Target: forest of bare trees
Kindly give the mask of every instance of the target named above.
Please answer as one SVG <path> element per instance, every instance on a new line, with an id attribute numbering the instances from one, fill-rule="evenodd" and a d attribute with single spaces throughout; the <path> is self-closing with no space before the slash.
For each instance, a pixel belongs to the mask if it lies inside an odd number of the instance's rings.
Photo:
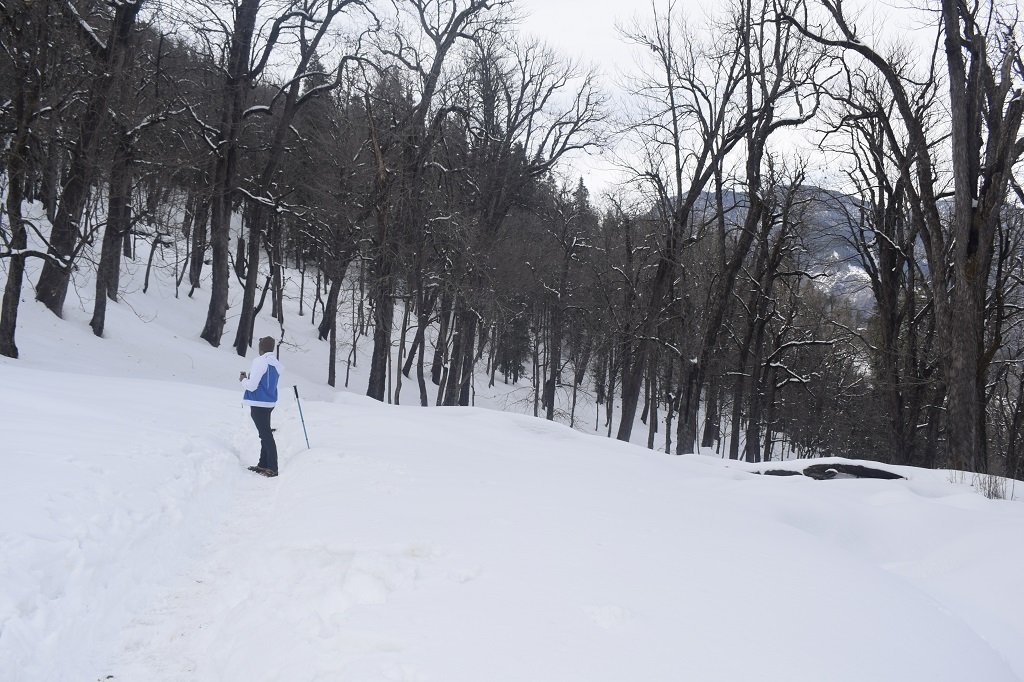
<path id="1" fill-rule="evenodd" d="M 95 270 L 94 334 L 104 336 L 108 301 L 117 301 L 125 262 L 150 264 L 168 246 L 184 255 L 175 273 L 182 294 L 209 302 L 202 340 L 247 355 L 257 314 L 269 310 L 282 329 L 311 320 L 285 318 L 285 282 L 291 272 L 316 294 L 311 319 L 330 351 L 324 379 L 338 384 L 339 310 L 345 292 L 362 291 L 357 333 L 372 350 L 366 394 L 378 400 L 426 405 L 471 405 L 473 381 L 532 384 L 534 414 L 576 424 L 578 392 L 587 391 L 602 409 L 600 429 L 625 441 L 644 423 L 648 446 L 681 455 L 704 448 L 756 463 L 789 453 L 844 456 L 1011 475 L 1024 475 L 1024 193 L 1020 181 L 1024 151 L 1024 26 L 1016 3 L 931 0 L 920 10 L 902 10 L 929 40 L 921 46 L 885 36 L 838 0 L 732 0 L 711 16 L 688 14 L 672 0 L 653 0 L 620 30 L 638 58 L 626 88 L 613 94 L 610 77 L 521 32 L 516 0 L 0 0 L 0 266 L 6 277 L 0 324 L 0 354 L 17 359 L 18 307 L 30 295 L 60 318 L 73 271 Z M 614 149 L 626 179 L 605 195 L 593 196 L 575 165 L 583 152 Z M 39 202 L 47 220 L 28 218 L 25 202 Z M 245 293 L 228 315 L 231 281 Z M 40 260 L 38 281 L 26 281 L 29 258 Z"/>

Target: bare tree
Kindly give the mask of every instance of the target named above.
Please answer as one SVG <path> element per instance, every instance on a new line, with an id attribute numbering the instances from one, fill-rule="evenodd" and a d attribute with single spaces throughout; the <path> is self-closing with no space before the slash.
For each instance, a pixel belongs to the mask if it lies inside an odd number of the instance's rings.
<path id="1" fill-rule="evenodd" d="M 694 209 L 732 150 L 744 149 L 744 181 L 749 204 L 744 225 L 716 281 L 695 341 L 689 344 L 680 390 L 681 399 L 676 448 L 679 453 L 692 452 L 696 442 L 698 410 L 706 369 L 715 350 L 731 289 L 757 233 L 763 203 L 761 177 L 763 159 L 770 138 L 777 130 L 807 122 L 816 110 L 819 85 L 816 81 L 819 66 L 826 55 L 810 49 L 773 17 L 778 5 L 763 3 L 755 7 L 748 1 L 733 7 L 730 22 L 703 44 L 676 15 L 671 2 L 665 15 L 655 14 L 654 26 L 629 33 L 632 40 L 650 51 L 656 64 L 635 92 L 643 106 L 635 129 L 647 166 L 637 170 L 637 179 L 653 190 L 665 229 L 658 268 L 649 286 L 644 319 L 636 333 L 636 347 L 624 358 L 623 409 L 617 437 L 628 441 L 653 338 L 659 338 L 658 328 L 672 304 L 669 289 L 679 274 L 682 251 L 703 238 L 703 226 L 694 220 Z"/>
<path id="2" fill-rule="evenodd" d="M 471 100 L 465 102 L 461 112 L 469 142 L 464 163 L 462 184 L 471 218 L 466 228 L 468 247 L 456 260 L 453 274 L 457 282 L 455 304 L 455 344 L 444 394 L 444 405 L 467 404 L 468 385 L 474 365 L 474 345 L 480 318 L 465 292 L 482 287 L 484 268 L 478 267 L 489 260 L 511 209 L 522 202 L 531 186 L 568 154 L 600 143 L 600 124 L 604 116 L 604 98 L 595 86 L 596 75 L 558 57 L 552 50 L 539 43 L 492 39 L 478 43 L 468 74 Z"/>
<path id="3" fill-rule="evenodd" d="M 374 131 L 373 145 L 377 152 L 377 183 L 375 207 L 376 233 L 373 237 L 371 295 L 374 308 L 374 341 L 367 395 L 381 401 L 387 397 L 387 373 L 392 341 L 397 240 L 401 226 L 416 233 L 424 229 L 424 208 L 420 192 L 423 185 L 425 167 L 443 123 L 451 112 L 445 107 L 438 107 L 438 96 L 445 83 L 445 71 L 458 44 L 495 29 L 508 0 L 445 0 L 438 2 L 419 0 L 395 1 L 400 20 L 379 47 L 388 59 L 406 68 L 414 79 L 416 99 L 403 119 L 394 123 L 396 148 L 388 149 L 382 146 L 382 131 Z M 386 157 L 391 152 L 397 152 L 396 168 L 388 168 Z"/>
<path id="4" fill-rule="evenodd" d="M 985 352 L 984 310 L 989 284 L 998 222 L 1005 205 L 1012 170 L 1024 151 L 1024 139 L 1019 138 L 1024 104 L 1024 68 L 1021 64 L 1019 27 L 1011 11 L 1006 17 L 998 4 L 980 3 L 974 6 L 955 0 L 942 0 L 938 17 L 945 53 L 944 74 L 948 82 L 950 123 L 948 148 L 937 147 L 915 101 L 916 84 L 859 36 L 839 3 L 825 0 L 800 6 L 798 12 L 787 12 L 784 20 L 819 43 L 834 46 L 859 56 L 882 76 L 894 100 L 893 114 L 906 131 L 906 144 L 889 132 L 889 150 L 902 170 L 909 204 L 919 228 L 927 258 L 939 332 L 940 354 L 947 389 L 946 416 L 950 465 L 982 472 L 987 468 L 985 425 L 985 379 L 991 358 Z M 948 163 L 952 182 L 947 185 L 943 164 Z M 946 211 L 947 186 L 952 196 L 952 206 Z M 937 78 L 938 63 L 935 59 L 931 78 Z"/>
<path id="5" fill-rule="evenodd" d="M 891 113 L 895 105 L 886 85 L 873 69 L 847 70 L 844 89 L 834 88 L 829 150 L 848 158 L 848 167 L 844 172 L 855 194 L 829 193 L 822 205 L 822 215 L 836 215 L 836 228 L 855 249 L 861 266 L 868 275 L 876 309 L 871 331 L 847 330 L 866 349 L 874 370 L 873 387 L 885 407 L 888 444 L 883 456 L 898 464 L 923 463 L 925 429 L 920 428 L 921 422 L 939 419 L 939 409 L 929 409 L 928 402 L 935 396 L 934 308 L 923 270 L 916 255 L 920 226 L 911 213 L 907 197 L 906 168 L 899 168 L 888 151 L 891 139 L 898 139 L 905 149 L 905 130 L 893 125 Z M 914 100 L 919 120 L 926 120 L 935 106 L 936 83 L 924 82 Z M 890 54 L 890 62 L 903 69 L 911 62 L 897 51 Z"/>
<path id="6" fill-rule="evenodd" d="M 164 187 L 157 187 L 155 169 L 162 159 L 159 155 L 151 153 L 148 159 L 153 170 L 148 177 L 148 200 L 143 210 L 132 212 L 132 197 L 136 177 L 135 162 L 140 156 L 139 145 L 146 133 L 175 115 L 173 99 L 160 98 L 159 81 L 166 78 L 159 66 L 164 41 L 162 34 L 140 51 L 134 43 L 126 47 L 126 70 L 110 102 L 111 115 L 107 189 L 107 216 L 96 274 L 94 307 L 90 325 L 95 335 L 103 336 L 107 301 L 117 301 L 120 276 L 120 260 L 122 249 L 132 230 L 138 212 L 153 224 L 160 192 Z M 154 245 L 160 243 L 160 234 L 155 230 Z"/>

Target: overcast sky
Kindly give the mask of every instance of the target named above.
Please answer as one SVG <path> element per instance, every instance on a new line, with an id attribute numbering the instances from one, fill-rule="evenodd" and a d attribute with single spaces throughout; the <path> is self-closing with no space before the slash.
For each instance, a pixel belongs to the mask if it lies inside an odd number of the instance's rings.
<path id="1" fill-rule="evenodd" d="M 615 29 L 616 22 L 626 21 L 638 12 L 649 8 L 649 3 L 626 0 L 519 0 L 518 4 L 528 13 L 523 26 L 524 30 L 545 40 L 565 52 L 584 60 L 599 63 L 603 66 L 614 66 L 616 61 L 629 54 L 628 49 L 619 39 Z"/>
<path id="2" fill-rule="evenodd" d="M 629 23 L 638 13 L 649 11 L 649 2 L 633 0 L 518 0 L 518 5 L 527 15 L 522 26 L 523 32 L 541 39 L 567 56 L 580 60 L 584 66 L 593 65 L 603 72 L 606 87 L 611 88 L 619 73 L 627 70 L 632 63 L 632 48 L 620 39 L 615 24 Z M 586 183 L 596 195 L 611 188 L 617 177 L 609 158 L 574 158 L 572 164 L 582 174 Z M 575 178 L 569 178 L 569 182 L 575 182 Z"/>

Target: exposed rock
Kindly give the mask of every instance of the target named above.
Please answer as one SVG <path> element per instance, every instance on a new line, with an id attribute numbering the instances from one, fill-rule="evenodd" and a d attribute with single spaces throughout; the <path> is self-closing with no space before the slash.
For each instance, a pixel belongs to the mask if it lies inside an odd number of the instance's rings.
<path id="1" fill-rule="evenodd" d="M 815 464 L 804 469 L 804 474 L 808 476 L 822 480 L 837 477 L 884 479 L 888 480 L 903 479 L 904 477 L 890 471 L 854 464 L 835 463 L 833 464 Z"/>
<path id="2" fill-rule="evenodd" d="M 865 466 L 857 464 L 831 463 L 833 464 L 816 464 L 805 467 L 802 471 L 797 470 L 771 469 L 756 473 L 775 476 L 791 476 L 802 475 L 819 480 L 828 480 L 836 478 L 865 478 L 890 480 L 897 479 L 903 479 L 904 477 L 890 471 Z"/>

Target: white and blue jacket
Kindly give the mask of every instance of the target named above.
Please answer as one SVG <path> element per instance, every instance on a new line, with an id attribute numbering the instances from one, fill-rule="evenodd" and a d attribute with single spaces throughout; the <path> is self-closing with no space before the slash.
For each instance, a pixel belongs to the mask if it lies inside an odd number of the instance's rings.
<path id="1" fill-rule="evenodd" d="M 273 352 L 270 352 L 254 358 L 249 374 L 249 378 L 242 382 L 245 391 L 242 403 L 248 406 L 274 408 L 278 397 L 278 382 L 281 370 L 281 366 Z"/>

